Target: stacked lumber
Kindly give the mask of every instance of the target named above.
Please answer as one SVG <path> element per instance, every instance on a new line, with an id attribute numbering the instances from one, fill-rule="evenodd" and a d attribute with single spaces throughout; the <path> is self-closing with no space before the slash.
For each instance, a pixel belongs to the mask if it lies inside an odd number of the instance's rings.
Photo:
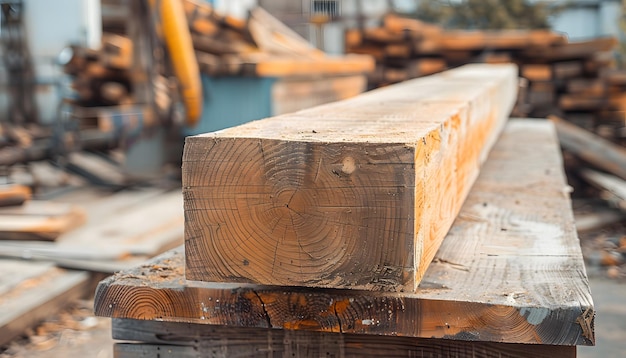
<path id="1" fill-rule="evenodd" d="M 541 49 L 565 44 L 566 40 L 564 36 L 545 30 L 523 31 L 512 30 L 500 31 L 449 31 L 435 25 L 391 14 L 384 16 L 382 27 L 346 30 L 345 39 L 346 52 L 373 55 L 377 61 L 376 73 L 371 79 L 371 87 L 377 87 L 437 72 L 471 62 L 502 63 L 516 62 L 513 56 L 530 48 Z"/>
<path id="2" fill-rule="evenodd" d="M 615 138 L 624 136 L 626 97 L 626 73 L 614 70 L 612 51 L 617 41 L 610 37 L 570 43 L 563 35 L 547 30 L 460 31 L 445 30 L 435 25 L 387 14 L 380 28 L 349 29 L 345 36 L 346 52 L 351 53 L 370 54 L 376 58 L 377 63 L 376 70 L 370 78 L 369 86 L 373 88 L 436 72 L 468 63 L 516 63 L 519 67 L 521 77 L 527 79 L 517 105 L 513 113 L 518 116 L 543 118 L 551 114 L 556 114 L 606 137 Z"/>
<path id="3" fill-rule="evenodd" d="M 117 356 L 138 357 L 166 352 L 178 356 L 271 356 L 276 357 L 359 356 L 392 357 L 432 355 L 468 357 L 483 356 L 519 357 L 576 357 L 576 345 L 592 345 L 594 341 L 594 312 L 580 249 L 574 227 L 569 198 L 562 193 L 565 186 L 563 171 L 556 169 L 562 164 L 554 128 L 549 122 L 536 120 L 513 120 L 508 122 L 485 164 L 461 211 L 420 284 L 414 292 L 382 292 L 234 283 L 201 282 L 189 280 L 186 260 L 195 252 L 179 248 L 138 267 L 117 274 L 101 282 L 97 288 L 94 309 L 97 315 L 113 318 L 113 338 L 124 341 L 115 344 Z M 220 207 L 187 207 L 186 212 L 220 210 Z M 422 111 L 402 108 L 401 113 L 410 117 Z M 344 163 L 338 161 L 335 169 L 341 175 Z M 317 179 L 328 182 L 323 168 Z M 275 148 L 265 147 L 263 151 L 271 157 Z M 397 116 L 386 117 L 387 128 Z M 269 157 L 267 162 L 279 165 L 277 158 Z M 286 162 L 298 162 L 293 156 L 284 158 Z M 375 152 L 381 163 L 388 159 Z M 221 138 L 210 138 L 218 146 Z M 186 245 L 194 238 L 187 237 Z"/>
<path id="4" fill-rule="evenodd" d="M 570 178 L 576 183 L 578 188 L 583 188 L 579 194 L 581 205 L 580 213 L 577 219 L 577 226 L 583 245 L 585 256 L 589 262 L 591 267 L 602 270 L 609 278 L 626 278 L 626 242 L 623 238 L 626 219 L 626 149 L 621 145 L 615 144 L 576 125 L 557 117 L 553 115 L 552 119 L 556 125 L 560 142 L 569 159 L 565 163 Z M 588 187 L 581 186 L 586 183 Z"/>
<path id="5" fill-rule="evenodd" d="M 75 105 L 84 107 L 109 106 L 133 103 L 132 94 L 132 74 L 131 70 L 133 57 L 132 52 L 133 48 L 131 40 L 126 36 L 105 33 L 102 37 L 102 45 L 100 50 L 96 51 L 77 46 L 73 46 L 65 50 L 67 59 L 63 70 L 72 77 L 72 87 L 75 93 L 75 98 L 71 101 Z"/>
<path id="6" fill-rule="evenodd" d="M 34 327 L 79 299 L 92 296 L 96 281 L 102 277 L 101 273 L 109 274 L 141 264 L 150 258 L 180 245 L 183 241 L 183 220 L 182 197 L 180 191 L 166 192 L 162 189 L 146 189 L 136 188 L 110 195 L 94 188 L 84 188 L 80 190 L 67 191 L 54 201 L 32 200 L 18 206 L 0 208 L 0 299 L 0 347 L 20 336 L 27 335 L 32 336 Z M 86 221 L 85 225 L 67 232 L 59 230 L 73 225 L 70 215 L 74 215 L 74 220 Z M 77 212 L 75 203 L 80 203 L 84 209 Z M 26 230 L 28 223 L 33 230 L 30 236 Z M 21 240 L 27 238 L 36 238 L 41 241 Z M 40 326 L 34 332 L 41 333 Z M 6 231 L 12 226 L 13 232 Z M 16 187 L 11 192 L 19 192 Z"/>
<path id="7" fill-rule="evenodd" d="M 504 357 L 545 356 L 575 357 L 575 345 L 592 345 L 594 312 L 564 182 L 554 127 L 547 121 L 506 120 L 516 98 L 517 70 L 512 64 L 473 65 L 379 89 L 354 98 L 187 139 L 183 162 L 183 187 L 185 218 L 185 245 L 138 267 L 117 274 L 99 283 L 94 304 L 95 314 L 113 318 L 113 338 L 126 341 L 115 346 L 118 356 L 139 357 L 165 351 L 175 355 L 212 355 L 221 357 L 251 355 L 284 356 L 408 356 L 420 354 L 474 356 L 476 351 Z M 564 289 L 550 289 L 555 283 Z"/>
<path id="8" fill-rule="evenodd" d="M 226 76 L 240 76 L 286 78 L 290 83 L 286 84 L 293 92 L 302 94 L 291 99 L 277 98 L 272 105 L 278 113 L 337 100 L 351 97 L 365 90 L 364 73 L 373 71 L 374 63 L 371 57 L 358 55 L 329 56 L 314 47 L 289 28 L 261 8 L 253 8 L 247 20 L 221 15 L 208 3 L 189 0 L 180 0 L 183 5 L 200 72 L 211 77 Z M 100 131 L 114 133 L 123 132 L 128 138 L 135 138 L 142 129 L 162 122 L 169 123 L 172 111 L 172 104 L 177 101 L 179 84 L 168 73 L 167 56 L 163 54 L 162 40 L 162 30 L 146 19 L 141 19 L 141 24 L 128 25 L 133 36 L 120 34 L 118 22 L 113 21 L 111 29 L 117 33 L 104 33 L 101 49 L 95 51 L 75 46 L 68 49 L 66 55 L 65 72 L 72 76 L 72 84 L 75 94 L 69 102 L 73 105 L 72 115 L 87 125 L 96 124 Z M 147 43 L 154 45 L 156 54 L 146 50 Z M 131 12 L 128 8 L 139 5 L 131 3 L 126 5 L 126 13 Z M 301 79 L 314 80 L 318 83 L 310 83 Z M 306 93 L 310 88 L 317 87 L 312 93 Z M 294 79 L 301 80 L 303 84 L 296 84 Z M 133 45 L 139 53 L 133 54 Z M 144 9 L 134 9 L 134 11 L 149 11 Z"/>
<path id="9" fill-rule="evenodd" d="M 247 21 L 221 15 L 208 4 L 185 1 L 185 7 L 194 47 L 201 72 L 214 76 L 236 76 L 240 75 L 269 77 L 322 75 L 323 74 L 358 74 L 368 72 L 373 69 L 372 59 L 367 56 L 329 56 L 314 47 L 303 38 L 259 6 L 251 11 Z"/>
<path id="10" fill-rule="evenodd" d="M 30 187 L 18 184 L 0 185 L 0 242 L 7 240 L 32 240 L 55 241 L 58 236 L 71 230 L 83 224 L 85 219 L 83 210 L 79 206 L 40 200 L 31 200 L 31 191 Z M 3 249 L 0 258 L 6 253 Z"/>

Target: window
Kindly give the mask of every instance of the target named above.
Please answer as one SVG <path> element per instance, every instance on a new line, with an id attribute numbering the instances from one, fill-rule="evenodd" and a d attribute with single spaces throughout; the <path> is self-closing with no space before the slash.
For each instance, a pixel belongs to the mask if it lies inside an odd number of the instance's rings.
<path id="1" fill-rule="evenodd" d="M 334 18 L 339 16 L 340 9 L 340 5 L 338 1 L 328 0 L 312 0 L 312 15 L 319 15 L 326 16 L 329 18 Z"/>

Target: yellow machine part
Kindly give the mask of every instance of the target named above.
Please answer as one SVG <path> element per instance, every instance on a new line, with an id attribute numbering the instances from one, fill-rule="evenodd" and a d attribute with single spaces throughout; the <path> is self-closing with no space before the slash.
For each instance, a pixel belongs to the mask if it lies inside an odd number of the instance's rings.
<path id="1" fill-rule="evenodd" d="M 164 40 L 168 49 L 175 75 L 177 78 L 181 87 L 182 96 L 186 111 L 186 121 L 189 126 L 194 126 L 198 121 L 202 112 L 202 88 L 199 70 L 188 25 L 183 6 L 182 1 L 178 0 L 150 0 L 149 3 L 154 11 L 156 10 L 161 21 L 161 29 Z"/>

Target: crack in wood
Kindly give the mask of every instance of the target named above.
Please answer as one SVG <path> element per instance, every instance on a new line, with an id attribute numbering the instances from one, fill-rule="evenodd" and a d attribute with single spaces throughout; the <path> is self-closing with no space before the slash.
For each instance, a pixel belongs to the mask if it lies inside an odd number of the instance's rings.
<path id="1" fill-rule="evenodd" d="M 256 296 L 261 304 L 262 309 L 268 326 L 268 328 L 273 328 L 270 316 L 267 310 L 264 302 L 259 294 L 254 290 L 251 291 L 256 295 Z"/>
<path id="2" fill-rule="evenodd" d="M 334 302 L 333 304 L 333 308 L 334 314 L 337 320 L 339 329 L 339 333 L 344 333 L 343 331 L 342 324 L 341 320 L 337 311 L 337 302 Z"/>
<path id="3" fill-rule="evenodd" d="M 594 320 L 595 314 L 594 310 L 590 307 L 589 307 L 576 319 L 576 323 L 580 325 L 582 330 L 582 334 L 584 338 L 585 338 L 595 345 L 594 328 Z"/>

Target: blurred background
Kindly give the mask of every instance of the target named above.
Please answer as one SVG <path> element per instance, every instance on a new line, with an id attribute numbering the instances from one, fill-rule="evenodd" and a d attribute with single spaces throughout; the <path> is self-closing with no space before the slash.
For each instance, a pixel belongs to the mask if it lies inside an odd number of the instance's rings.
<path id="1" fill-rule="evenodd" d="M 483 0 L 71 0 L 0 0 L 0 257 L 0 304 L 21 301 L 11 317 L 0 315 L 0 357 L 33 356 L 110 356 L 109 321 L 91 316 L 90 300 L 94 283 L 107 274 L 135 265 L 183 242 L 183 217 L 179 178 L 184 137 L 347 98 L 366 91 L 472 63 L 516 63 L 520 71 L 519 96 L 512 117 L 550 118 L 573 125 L 586 141 L 564 144 L 564 165 L 572 191 L 578 230 L 598 310 L 597 330 L 598 347 L 579 349 L 580 356 L 622 356 L 626 350 L 622 337 L 626 334 L 626 229 L 626 60 L 626 2 L 615 0 Z M 50 282 L 54 276 L 56 293 L 27 293 L 40 282 Z M 606 156 L 585 156 L 591 146 L 607 152 Z M 35 303 L 18 298 L 35 295 L 45 297 Z M 623 165 L 609 166 L 617 155 Z"/>

